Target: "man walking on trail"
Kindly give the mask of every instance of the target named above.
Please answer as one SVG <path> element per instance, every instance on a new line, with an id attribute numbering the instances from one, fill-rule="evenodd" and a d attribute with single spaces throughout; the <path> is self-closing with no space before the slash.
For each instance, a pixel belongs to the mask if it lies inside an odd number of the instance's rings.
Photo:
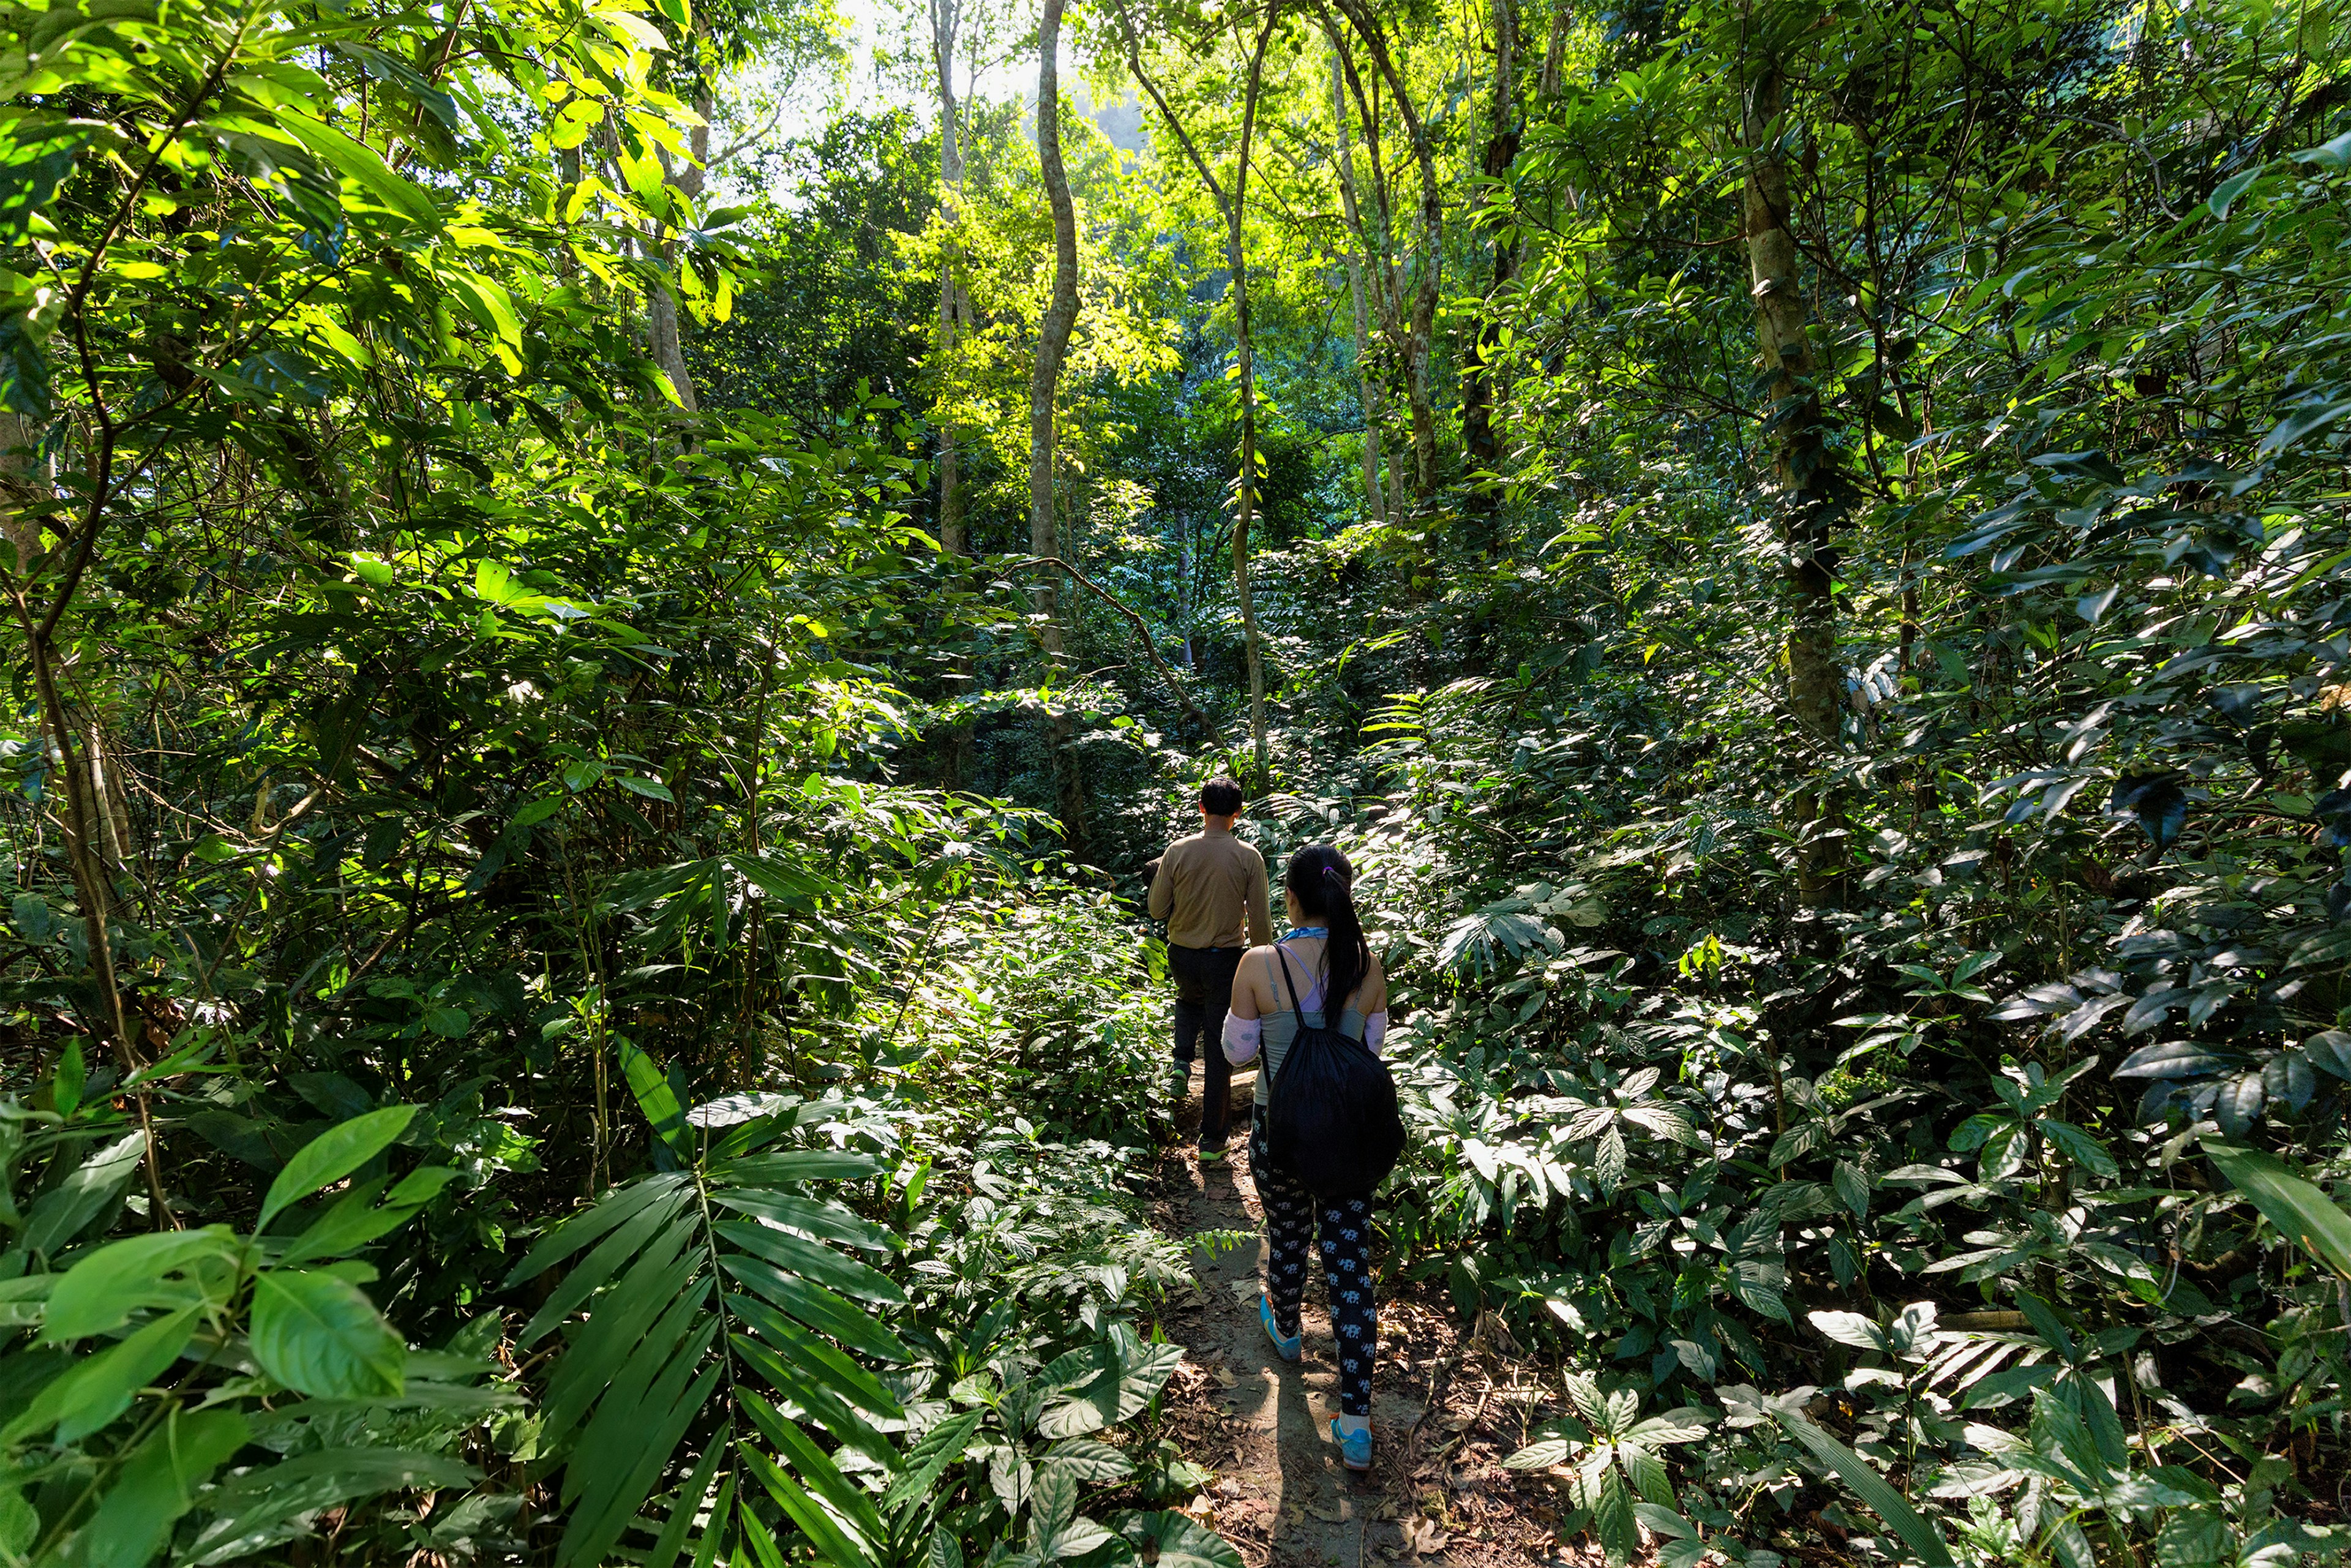
<path id="1" fill-rule="evenodd" d="M 1205 1052 L 1203 1107 L 1198 1136 L 1198 1159 L 1205 1166 L 1224 1160 L 1231 1069 L 1220 1046 L 1235 972 L 1245 951 L 1272 941 L 1267 873 L 1260 852 L 1234 835 L 1233 825 L 1245 799 L 1237 780 L 1220 776 L 1203 786 L 1198 800 L 1203 830 L 1170 844 L 1158 864 L 1147 897 L 1150 915 L 1167 922 L 1167 941 L 1176 988 L 1174 1059 L 1183 1084 L 1196 1053 Z"/>

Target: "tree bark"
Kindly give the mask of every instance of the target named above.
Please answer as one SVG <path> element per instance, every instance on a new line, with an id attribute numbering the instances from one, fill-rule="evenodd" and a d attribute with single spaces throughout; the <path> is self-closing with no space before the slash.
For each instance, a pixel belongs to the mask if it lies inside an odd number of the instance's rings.
<path id="1" fill-rule="evenodd" d="M 1495 401 L 1492 363 L 1499 350 L 1501 318 L 1515 279 L 1517 253 L 1509 215 L 1500 209 L 1510 197 L 1507 178 L 1522 138 L 1517 89 L 1518 0 L 1492 0 L 1496 56 L 1490 131 L 1483 154 L 1483 177 L 1472 224 L 1489 239 L 1491 275 L 1478 329 L 1463 354 L 1462 408 L 1468 489 L 1465 502 L 1474 547 L 1485 553 L 1493 549 L 1501 494 L 1502 451 L 1492 423 Z"/>
<path id="2" fill-rule="evenodd" d="M 959 216 L 963 168 L 958 103 L 954 85 L 954 57 L 962 14 L 961 0 L 929 0 L 939 112 L 940 158 L 943 214 L 951 225 Z M 962 433 L 950 420 L 941 419 L 937 427 L 938 537 L 943 551 L 951 557 L 967 553 L 960 458 Z M 935 356 L 943 368 L 951 365 L 961 326 L 967 324 L 971 309 L 957 280 L 957 256 L 951 241 L 941 269 Z"/>
<path id="3" fill-rule="evenodd" d="M 951 228 L 959 217 L 964 167 L 959 106 L 954 80 L 954 61 L 963 13 L 961 0 L 929 0 L 938 104 L 942 213 Z M 941 550 L 951 569 L 969 553 L 961 458 L 965 434 L 949 417 L 935 417 L 938 490 L 936 529 Z M 934 359 L 943 393 L 949 382 L 962 330 L 971 320 L 971 308 L 958 277 L 959 254 L 951 236 L 943 256 Z M 969 771 L 972 745 L 971 724 L 959 720 L 951 724 L 944 738 L 944 781 L 949 789 L 961 789 Z M 967 655 L 956 654 L 951 662 L 949 678 L 955 696 L 969 695 L 973 665 Z"/>
<path id="4" fill-rule="evenodd" d="M 1236 482 L 1232 553 L 1237 607 L 1243 624 L 1245 656 L 1251 699 L 1251 733 L 1255 787 L 1262 789 L 1270 778 L 1261 633 L 1255 615 L 1249 559 L 1258 457 L 1250 297 L 1244 231 L 1249 162 L 1262 79 L 1262 61 L 1280 12 L 1278 2 L 1269 5 L 1249 58 L 1236 176 L 1228 195 L 1169 103 L 1141 63 L 1138 37 L 1122 10 L 1120 19 L 1131 71 L 1151 98 L 1211 194 L 1226 224 L 1228 259 L 1236 315 L 1236 356 L 1241 414 L 1240 456 Z"/>
<path id="5" fill-rule="evenodd" d="M 1421 177 L 1421 197 L 1412 303 L 1402 330 L 1406 394 L 1412 419 L 1415 489 L 1424 505 L 1437 487 L 1436 434 L 1431 381 L 1435 319 L 1441 281 L 1443 230 L 1442 189 L 1426 125 L 1416 110 L 1369 0 L 1337 0 L 1338 6 L 1361 37 L 1393 95 Z M 1368 137 L 1377 137 L 1377 121 L 1353 79 L 1364 117 Z"/>
<path id="6" fill-rule="evenodd" d="M 1040 321 L 1030 392 L 1030 548 L 1034 556 L 1057 559 L 1061 554 L 1054 496 L 1055 447 L 1054 412 L 1059 381 L 1079 308 L 1077 240 L 1073 204 L 1062 159 L 1059 131 L 1058 46 L 1064 0 L 1045 0 L 1040 26 L 1040 71 L 1036 117 L 1040 171 L 1053 220 L 1055 265 L 1051 297 Z M 1072 844 L 1083 843 L 1083 783 L 1069 747 L 1071 725 L 1065 718 L 1053 723 L 1054 763 L 1065 834 Z M 1049 570 L 1040 575 L 1032 595 L 1044 649 L 1057 664 L 1063 652 L 1059 572 Z"/>
<path id="7" fill-rule="evenodd" d="M 1367 513 L 1382 525 L 1389 521 L 1380 477 L 1383 456 L 1381 444 L 1381 403 L 1370 365 L 1363 220 L 1356 195 L 1352 139 L 1345 103 L 1343 73 L 1335 31 L 1332 37 L 1332 91 L 1338 159 L 1340 193 L 1352 240 L 1346 256 L 1352 298 L 1354 353 L 1364 420 L 1362 465 Z"/>
<path id="8" fill-rule="evenodd" d="M 1768 61 L 1748 90 L 1742 110 L 1747 163 L 1741 205 L 1761 356 L 1769 393 L 1763 427 L 1772 455 L 1792 622 L 1787 649 L 1789 712 L 1799 739 L 1813 746 L 1834 741 L 1839 729 L 1844 683 L 1837 654 L 1833 596 L 1835 561 L 1832 530 L 1844 507 L 1844 489 L 1829 449 L 1817 382 L 1818 365 L 1808 334 L 1783 145 L 1788 126 L 1785 78 L 1777 61 Z M 1834 860 L 1820 832 L 1824 806 L 1818 789 L 1800 789 L 1790 812 L 1798 837 L 1798 890 L 1807 904 L 1819 904 L 1833 889 Z"/>
<path id="9" fill-rule="evenodd" d="M 12 410 L 0 409 L 0 538 L 14 547 L 16 559 L 10 570 L 19 576 L 28 575 L 41 549 L 42 525 L 34 506 L 54 500 L 53 464 L 39 455 L 39 446 L 47 433 L 47 426 Z"/>

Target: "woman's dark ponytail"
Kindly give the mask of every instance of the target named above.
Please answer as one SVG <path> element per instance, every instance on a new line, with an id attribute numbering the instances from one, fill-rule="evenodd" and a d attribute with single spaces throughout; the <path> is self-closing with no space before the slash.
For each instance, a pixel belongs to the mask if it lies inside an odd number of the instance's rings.
<path id="1" fill-rule="evenodd" d="M 1327 926 L 1324 1001 L 1325 1018 L 1333 1028 L 1348 999 L 1369 975 L 1369 946 L 1352 896 L 1353 866 L 1335 847 L 1318 843 L 1300 850 L 1291 858 L 1285 872 L 1285 884 L 1305 915 Z"/>

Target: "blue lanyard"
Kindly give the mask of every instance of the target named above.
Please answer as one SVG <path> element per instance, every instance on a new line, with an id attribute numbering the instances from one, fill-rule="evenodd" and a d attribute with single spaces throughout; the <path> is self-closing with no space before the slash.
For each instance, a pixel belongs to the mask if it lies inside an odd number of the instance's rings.
<path id="1" fill-rule="evenodd" d="M 1280 940 L 1284 943 L 1300 938 L 1314 938 L 1327 941 L 1329 937 L 1329 930 L 1327 926 L 1301 926 L 1290 930 Z"/>

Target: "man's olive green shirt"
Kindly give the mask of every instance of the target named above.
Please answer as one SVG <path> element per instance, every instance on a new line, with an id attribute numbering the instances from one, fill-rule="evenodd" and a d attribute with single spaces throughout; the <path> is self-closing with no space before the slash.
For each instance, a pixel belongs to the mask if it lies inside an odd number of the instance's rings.
<path id="1" fill-rule="evenodd" d="M 1225 829 L 1209 826 L 1198 833 L 1176 841 L 1167 848 L 1149 891 L 1148 908 L 1152 917 L 1168 921 L 1167 940 L 1172 946 L 1193 948 L 1234 947 L 1268 945 L 1273 940 L 1266 866 L 1259 851 Z"/>

